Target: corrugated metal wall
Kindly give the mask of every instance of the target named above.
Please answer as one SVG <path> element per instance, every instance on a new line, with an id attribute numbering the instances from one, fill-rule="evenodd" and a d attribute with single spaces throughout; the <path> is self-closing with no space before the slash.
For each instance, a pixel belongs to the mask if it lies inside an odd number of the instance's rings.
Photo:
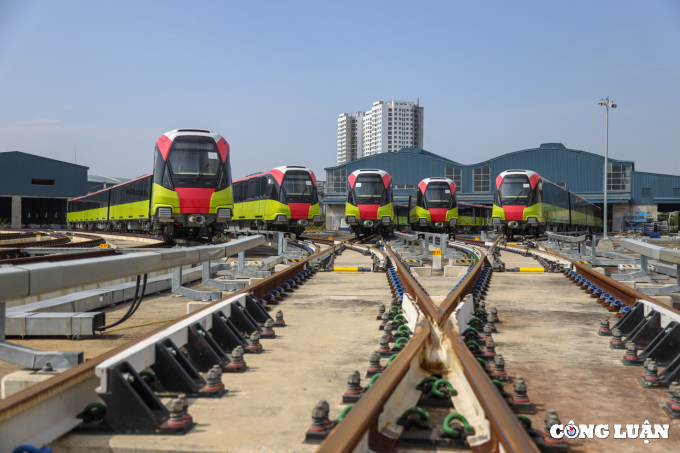
<path id="1" fill-rule="evenodd" d="M 495 187 L 495 179 L 501 172 L 512 169 L 520 169 L 536 171 L 544 177 L 556 183 L 566 183 L 568 190 L 579 193 L 593 193 L 602 192 L 604 156 L 582 151 L 566 149 L 561 143 L 554 144 L 543 144 L 540 148 L 530 149 L 510 153 L 476 164 L 464 165 L 419 149 L 404 149 L 396 153 L 386 153 L 374 155 L 345 164 L 348 174 L 358 169 L 367 168 L 377 168 L 389 172 L 393 177 L 394 184 L 415 184 L 428 177 L 444 177 L 446 165 L 462 169 L 462 187 L 460 193 L 473 195 L 473 169 L 489 165 L 491 183 L 488 192 L 475 192 L 479 194 L 492 194 Z M 634 162 L 610 159 L 611 162 L 624 163 L 634 166 Z M 327 171 L 343 167 L 337 166 L 326 168 Z"/>
<path id="2" fill-rule="evenodd" d="M 54 197 L 75 197 L 87 195 L 87 180 L 88 167 L 68 163 L 20 152 L 6 152 L 0 154 L 0 195 L 12 195 Z M 32 183 L 33 179 L 40 180 L 54 180 L 54 185 L 37 185 Z"/>
<path id="3" fill-rule="evenodd" d="M 660 202 L 667 202 L 670 200 L 660 200 L 660 198 L 674 198 L 680 203 L 680 176 L 667 175 L 639 172 L 632 172 L 631 176 L 632 194 L 632 200 L 634 204 L 656 204 Z"/>

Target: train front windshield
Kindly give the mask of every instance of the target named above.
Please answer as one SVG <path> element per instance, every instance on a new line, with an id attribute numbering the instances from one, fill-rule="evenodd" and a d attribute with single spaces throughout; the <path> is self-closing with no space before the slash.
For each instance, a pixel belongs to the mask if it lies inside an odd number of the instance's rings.
<path id="1" fill-rule="evenodd" d="M 313 198 L 314 188 L 313 182 L 309 173 L 304 171 L 287 171 L 283 180 L 283 187 L 288 202 L 294 202 L 311 203 Z"/>
<path id="2" fill-rule="evenodd" d="M 450 208 L 452 201 L 452 195 L 450 185 L 440 182 L 438 183 L 429 183 L 425 192 L 425 199 L 428 208 Z"/>
<path id="3" fill-rule="evenodd" d="M 195 177 L 200 174 L 204 177 L 216 176 L 221 162 L 219 151 L 214 141 L 210 142 L 196 141 L 175 141 L 172 146 L 168 159 L 173 175 L 181 177 Z"/>
<path id="4" fill-rule="evenodd" d="M 379 175 L 359 175 L 356 181 L 354 189 L 357 204 L 381 204 L 385 190 L 384 182 Z"/>
<path id="5" fill-rule="evenodd" d="M 526 175 L 506 175 L 503 179 L 499 188 L 500 194 L 500 200 L 502 204 L 506 206 L 519 205 L 528 206 L 531 204 L 533 192 L 529 179 Z"/>

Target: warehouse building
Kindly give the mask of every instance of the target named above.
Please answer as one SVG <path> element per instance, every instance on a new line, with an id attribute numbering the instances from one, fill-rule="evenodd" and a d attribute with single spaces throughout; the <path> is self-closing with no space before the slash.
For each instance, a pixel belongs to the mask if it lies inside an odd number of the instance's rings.
<path id="1" fill-rule="evenodd" d="M 87 194 L 88 184 L 88 167 L 65 162 L 17 151 L 0 152 L 0 223 L 9 223 L 11 228 L 57 228 L 66 225 L 67 199 Z"/>
<path id="2" fill-rule="evenodd" d="M 347 190 L 347 176 L 355 170 L 373 168 L 387 171 L 393 178 L 395 203 L 406 204 L 418 181 L 430 177 L 449 177 L 457 184 L 458 201 L 487 205 L 492 205 L 496 177 L 505 170 L 516 169 L 532 170 L 555 183 L 602 207 L 604 202 L 603 189 L 603 176 L 604 156 L 584 151 L 569 149 L 560 143 L 547 143 L 535 148 L 507 153 L 480 163 L 465 165 L 419 148 L 404 148 L 397 152 L 376 154 L 337 166 L 326 168 L 326 225 L 330 228 L 339 227 L 344 216 L 344 207 Z M 649 173 L 635 171 L 635 162 L 610 158 L 608 176 L 608 212 L 610 231 L 622 231 L 624 217 L 642 213 L 656 221 L 657 212 L 668 212 L 680 209 L 680 176 Z"/>

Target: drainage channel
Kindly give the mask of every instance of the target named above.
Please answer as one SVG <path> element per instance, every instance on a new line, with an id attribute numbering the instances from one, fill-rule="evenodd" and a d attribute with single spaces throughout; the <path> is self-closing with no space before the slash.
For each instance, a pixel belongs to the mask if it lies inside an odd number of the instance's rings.
<path id="1" fill-rule="evenodd" d="M 497 308 L 502 322 L 496 324 L 498 332 L 493 334 L 497 355 L 502 357 L 512 381 L 522 379 L 530 396 L 531 410 L 526 415 L 534 426 L 549 428 L 556 418 L 564 427 L 572 422 L 585 434 L 568 441 L 570 448 L 580 451 L 648 451 L 663 448 L 666 452 L 680 449 L 680 436 L 675 432 L 680 426 L 680 419 L 671 419 L 663 409 L 672 399 L 667 388 L 646 387 L 641 383 L 647 370 L 641 366 L 626 366 L 624 356 L 626 349 L 611 349 L 609 332 L 638 296 L 603 275 L 590 272 L 563 270 L 557 262 L 576 268 L 577 264 L 557 254 L 542 252 L 519 246 L 501 247 L 499 256 L 508 271 L 522 269 L 528 272 L 497 272 L 484 297 L 485 306 Z M 645 424 L 670 427 L 668 438 L 641 436 Z M 598 426 L 608 431 L 598 434 L 589 432 Z M 629 335 L 635 323 L 624 333 Z M 675 355 L 680 354 L 676 342 Z"/>

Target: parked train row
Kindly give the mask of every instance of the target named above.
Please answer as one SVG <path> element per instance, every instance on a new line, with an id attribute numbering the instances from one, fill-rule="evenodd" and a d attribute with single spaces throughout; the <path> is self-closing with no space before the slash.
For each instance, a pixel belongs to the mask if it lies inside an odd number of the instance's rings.
<path id="1" fill-rule="evenodd" d="M 408 207 L 393 204 L 392 176 L 381 169 L 356 170 L 348 178 L 349 188 L 346 205 L 345 219 L 355 233 L 379 232 L 387 234 L 396 229 L 408 226 L 413 230 L 450 233 L 461 232 L 475 232 L 485 229 L 494 229 L 511 237 L 516 234 L 539 234 L 547 230 L 560 231 L 576 228 L 597 232 L 603 228 L 602 212 L 600 208 L 560 186 L 551 182 L 530 170 L 509 170 L 497 176 L 493 207 L 475 205 L 457 201 L 456 184 L 451 179 L 440 177 L 427 178 L 420 182 L 409 197 Z"/>
<path id="2" fill-rule="evenodd" d="M 69 201 L 67 211 L 67 221 L 70 228 L 111 231 L 142 231 L 171 236 L 211 235 L 231 223 L 255 228 L 262 227 L 300 232 L 307 225 L 321 223 L 315 175 L 308 168 L 299 166 L 279 167 L 268 172 L 254 175 L 232 182 L 229 145 L 223 137 L 208 130 L 194 129 L 177 129 L 164 134 L 155 143 L 153 172 L 133 180 Z"/>
<path id="3" fill-rule="evenodd" d="M 171 236 L 212 235 L 230 225 L 251 228 L 286 231 L 301 233 L 306 226 L 322 224 L 315 175 L 310 169 L 302 166 L 282 166 L 232 182 L 229 145 L 223 137 L 208 130 L 196 129 L 178 129 L 166 133 L 157 140 L 154 152 L 154 164 L 152 173 L 68 202 L 67 222 L 71 228 L 113 231 L 143 231 Z M 555 230 L 577 227 L 597 231 L 602 228 L 602 214 L 599 208 L 532 171 L 522 170 L 508 170 L 497 176 L 493 207 L 475 205 L 457 201 L 456 184 L 450 178 L 434 177 L 422 180 L 413 191 L 406 206 L 394 204 L 392 178 L 386 171 L 378 169 L 361 169 L 349 174 L 345 219 L 355 234 L 374 233 L 388 234 L 405 226 L 422 231 L 445 232 L 473 232 L 491 228 L 509 234 L 537 234 L 549 228 Z"/>

